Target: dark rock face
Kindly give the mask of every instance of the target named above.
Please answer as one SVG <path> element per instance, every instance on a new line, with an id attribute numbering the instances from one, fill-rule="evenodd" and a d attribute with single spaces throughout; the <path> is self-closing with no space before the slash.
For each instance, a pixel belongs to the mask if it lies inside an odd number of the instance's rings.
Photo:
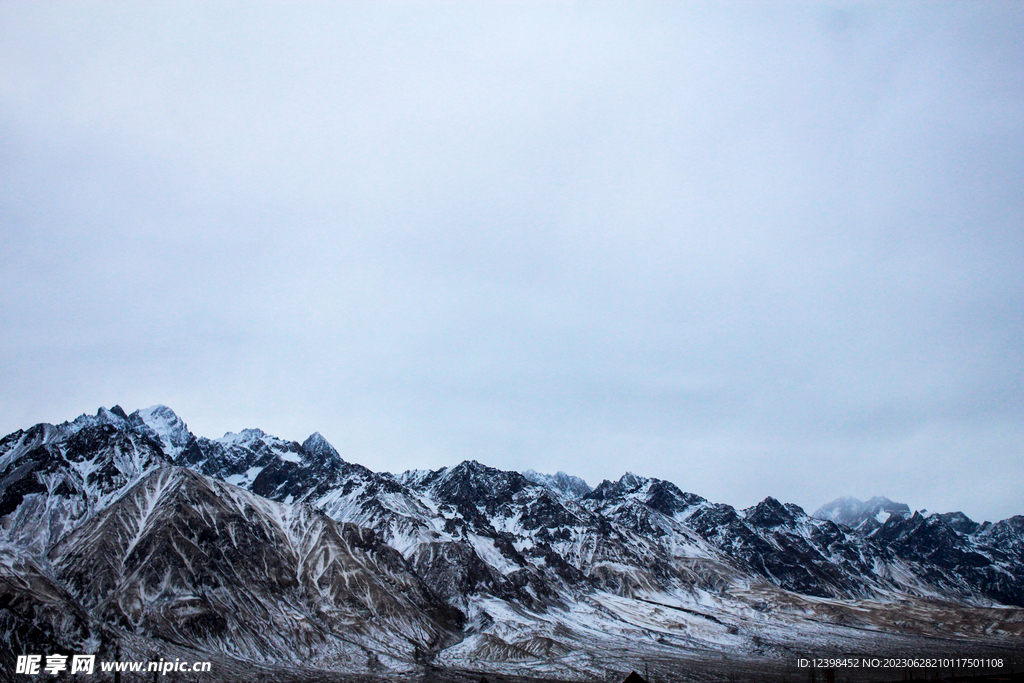
<path id="1" fill-rule="evenodd" d="M 470 544 L 462 542 L 444 542 L 427 544 L 418 548 L 412 560 L 413 566 L 417 573 L 432 590 L 450 604 L 464 603 L 467 595 L 479 592 L 485 592 L 493 595 L 514 597 L 515 591 L 513 586 L 506 584 L 502 575 L 481 559 Z"/>
<path id="2" fill-rule="evenodd" d="M 105 630 L 99 625 L 78 605 L 67 591 L 50 577 L 36 559 L 8 548 L 0 550 L 0 639 L 6 646 L 0 649 L 0 663 L 6 675 L 15 672 L 16 654 L 45 652 L 59 647 L 64 651 L 82 651 L 91 642 L 99 641 L 102 645 L 106 639 Z"/>
<path id="3" fill-rule="evenodd" d="M 959 511 L 925 516 L 920 513 L 911 513 L 907 505 L 876 496 L 865 503 L 851 498 L 838 499 L 818 510 L 814 517 L 835 520 L 862 538 L 865 548 L 874 546 L 907 563 L 924 582 L 938 588 L 939 592 L 949 592 L 960 595 L 971 594 L 1005 604 L 1024 605 L 1024 575 L 1021 571 L 1022 533 L 1016 517 L 993 524 L 978 524 Z"/>
<path id="4" fill-rule="evenodd" d="M 924 517 L 919 512 L 906 519 L 893 517 L 867 538 L 883 544 L 897 556 L 908 563 L 928 582 L 950 592 L 973 592 L 1001 603 L 1013 605 L 1024 605 L 1024 568 L 1011 537 L 1003 543 L 992 543 L 992 538 L 978 532 L 979 527 L 960 513 Z M 956 529 L 976 529 L 975 534 L 963 533 Z"/>
<path id="5" fill-rule="evenodd" d="M 1024 516 L 1015 516 L 993 524 L 987 523 L 980 525 L 975 533 L 977 539 L 981 542 L 1005 552 L 1012 557 L 1019 563 L 1024 563 Z"/>
<path id="6" fill-rule="evenodd" d="M 370 619 L 396 642 L 387 644 L 412 657 L 410 644 L 424 648 L 453 639 L 463 617 L 437 599 L 400 555 L 368 532 L 351 525 L 339 525 L 316 512 L 285 508 L 184 469 L 166 468 L 151 472 L 111 506 L 57 544 L 48 555 L 80 604 L 105 622 L 138 634 L 178 642 L 215 644 L 229 642 L 236 653 L 252 658 L 283 657 L 292 652 L 329 646 L 338 630 Z"/>
<path id="7" fill-rule="evenodd" d="M 560 503 L 554 496 L 541 492 L 521 506 L 522 512 L 519 520 L 525 530 L 543 530 L 541 535 L 547 537 L 564 527 L 582 525 L 583 521 Z"/>
<path id="8" fill-rule="evenodd" d="M 792 512 L 773 498 L 769 497 L 747 512 L 746 519 L 751 525 L 763 528 L 792 527 L 795 523 L 798 515 L 803 515 L 803 511 L 798 508 Z"/>
<path id="9" fill-rule="evenodd" d="M 492 516 L 500 506 L 511 503 L 515 494 L 534 485 L 517 472 L 506 472 L 485 466 L 475 461 L 465 461 L 450 470 L 440 470 L 422 482 L 422 487 L 428 487 L 438 500 L 463 509 L 469 509 L 480 506 Z"/>
<path id="10" fill-rule="evenodd" d="M 0 482 L 0 516 L 5 516 L 15 511 L 23 502 L 26 495 L 46 493 L 47 488 L 38 475 L 44 475 L 53 471 L 59 460 L 59 454 L 55 454 L 45 447 L 37 447 L 27 451 L 21 461 L 10 467 L 4 473 L 4 477 Z"/>
<path id="11" fill-rule="evenodd" d="M 962 512 L 956 511 L 957 512 L 944 513 L 937 516 L 951 528 L 958 533 L 964 535 L 974 534 L 978 529 L 980 525 L 969 518 Z"/>
<path id="12" fill-rule="evenodd" d="M 648 492 L 645 504 L 649 507 L 669 517 L 681 513 L 690 508 L 706 502 L 703 498 L 691 493 L 684 493 L 676 486 L 670 482 L 655 479 Z"/>

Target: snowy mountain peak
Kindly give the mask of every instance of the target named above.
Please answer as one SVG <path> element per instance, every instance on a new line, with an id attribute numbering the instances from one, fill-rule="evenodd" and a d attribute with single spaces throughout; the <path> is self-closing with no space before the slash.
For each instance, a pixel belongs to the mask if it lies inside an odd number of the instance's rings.
<path id="1" fill-rule="evenodd" d="M 438 499 L 453 504 L 466 504 L 471 505 L 484 504 L 490 508 L 509 500 L 517 493 L 528 487 L 537 486 L 517 472 L 499 470 L 474 461 L 467 460 L 452 468 L 440 470 L 421 480 L 421 485 L 427 486 Z"/>
<path id="2" fill-rule="evenodd" d="M 969 518 L 962 512 L 957 511 L 948 513 L 942 513 L 938 515 L 943 521 L 960 534 L 971 534 L 978 530 L 980 525 Z"/>
<path id="3" fill-rule="evenodd" d="M 315 462 L 324 465 L 329 463 L 339 465 L 345 464 L 343 460 L 335 448 L 318 432 L 315 432 L 302 443 L 302 450 Z"/>
<path id="4" fill-rule="evenodd" d="M 669 516 L 673 516 L 694 506 L 708 502 L 704 498 L 692 493 L 685 493 L 672 483 L 664 480 L 654 479 L 648 489 L 645 503 L 650 507 Z"/>
<path id="5" fill-rule="evenodd" d="M 82 414 L 72 421 L 59 424 L 55 428 L 54 437 L 67 437 L 85 430 L 106 425 L 119 431 L 132 428 L 131 419 L 120 406 L 116 405 L 111 408 L 100 407 L 94 415 Z M 150 434 L 151 438 L 156 435 Z"/>
<path id="6" fill-rule="evenodd" d="M 637 489 L 648 481 L 648 479 L 639 476 L 631 472 L 627 472 L 619 479 L 619 484 L 627 491 L 631 491 Z"/>
<path id="7" fill-rule="evenodd" d="M 176 455 L 182 451 L 193 437 L 187 426 L 181 418 L 175 414 L 173 410 L 166 406 L 157 404 L 144 409 L 137 410 L 127 419 L 139 421 L 154 432 L 168 455 Z"/>
<path id="8" fill-rule="evenodd" d="M 746 520 L 751 523 L 766 528 L 772 528 L 785 525 L 791 525 L 800 518 L 806 516 L 802 509 L 794 505 L 784 505 L 773 497 L 769 496 L 755 506 L 744 511 Z"/>
<path id="9" fill-rule="evenodd" d="M 903 503 L 898 503 L 881 496 L 876 496 L 865 502 L 852 497 L 842 497 L 824 505 L 815 512 L 812 516 L 819 519 L 824 519 L 865 533 L 869 533 L 885 523 L 892 517 L 905 518 L 912 516 L 909 506 Z"/>
<path id="10" fill-rule="evenodd" d="M 215 440 L 225 445 L 247 445 L 262 440 L 270 435 L 257 428 L 246 428 L 237 433 L 233 432 L 227 432 L 220 438 Z"/>
<path id="11" fill-rule="evenodd" d="M 554 475 L 539 473 L 530 469 L 522 473 L 525 478 L 534 483 L 544 486 L 573 498 L 581 497 L 591 492 L 591 487 L 581 478 L 559 471 Z"/>

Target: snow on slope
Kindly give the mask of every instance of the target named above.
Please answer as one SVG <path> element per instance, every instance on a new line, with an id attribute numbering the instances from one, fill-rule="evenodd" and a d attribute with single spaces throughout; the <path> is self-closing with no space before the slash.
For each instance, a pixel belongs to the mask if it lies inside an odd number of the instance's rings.
<path id="1" fill-rule="evenodd" d="M 417 650 L 427 651 L 458 639 L 459 614 L 436 602 L 398 553 L 378 541 L 372 532 L 337 523 L 305 507 L 279 504 L 182 468 L 160 468 L 148 474 L 115 503 L 61 541 L 49 553 L 50 560 L 77 600 L 102 621 L 121 624 L 134 634 L 201 645 L 209 649 L 259 661 L 296 659 L 364 670 L 374 661 L 399 669 L 416 665 Z"/>
<path id="2" fill-rule="evenodd" d="M 56 426 L 39 424 L 24 432 L 15 432 L 0 441 L 0 533 L 0 542 L 10 542 L 37 553 L 43 552 L 58 539 L 108 505 L 151 468 L 169 464 L 158 442 L 151 435 L 132 428 L 129 418 L 116 406 L 111 412 L 101 409 L 96 416 L 83 416 L 72 422 Z"/>

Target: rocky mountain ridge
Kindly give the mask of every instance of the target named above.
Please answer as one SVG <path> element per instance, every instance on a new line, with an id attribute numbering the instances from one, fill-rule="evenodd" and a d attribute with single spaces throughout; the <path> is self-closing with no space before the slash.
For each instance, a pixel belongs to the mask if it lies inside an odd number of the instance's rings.
<path id="1" fill-rule="evenodd" d="M 315 668 L 392 672 L 427 666 L 466 667 L 473 663 L 571 678 L 635 649 L 635 638 L 651 639 L 650 656 L 674 658 L 695 653 L 741 650 L 756 640 L 765 656 L 777 656 L 795 621 L 861 623 L 866 631 L 897 638 L 908 634 L 906 613 L 890 623 L 878 616 L 898 605 L 918 605 L 927 623 L 943 603 L 986 612 L 995 632 L 1017 636 L 1022 613 L 997 606 L 1024 606 L 1024 517 L 977 525 L 960 513 L 926 516 L 884 499 L 836 501 L 810 516 L 797 506 L 769 498 L 746 510 L 708 501 L 669 482 L 630 474 L 591 488 L 575 476 L 500 471 L 471 460 L 434 471 L 378 473 L 346 460 L 317 432 L 300 444 L 249 429 L 217 439 L 197 438 L 169 408 L 158 406 L 128 414 L 117 406 L 59 425 L 38 425 L 0 439 L 0 578 L 8 576 L 5 601 L 21 608 L 0 612 L 0 631 L 10 644 L 50 639 L 93 649 L 124 641 L 187 645 L 238 660 L 272 664 L 300 659 Z M 75 618 L 55 619 L 53 604 L 63 604 Z"/>

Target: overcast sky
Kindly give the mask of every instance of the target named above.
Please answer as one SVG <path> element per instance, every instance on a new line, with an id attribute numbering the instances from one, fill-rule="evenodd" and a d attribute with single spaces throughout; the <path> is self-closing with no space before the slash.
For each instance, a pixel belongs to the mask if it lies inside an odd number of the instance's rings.
<path id="1" fill-rule="evenodd" d="M 1020 2 L 902 3 L 326 3 L 4 3 L 0 4 L 0 432 L 66 420 L 104 406 L 170 405 L 199 436 L 254 427 L 297 441 L 318 430 L 348 459 L 379 471 L 440 467 L 471 458 L 504 469 L 566 470 L 595 483 L 629 471 L 664 478 L 713 500 L 746 507 L 769 495 L 813 509 L 839 495 L 884 495 L 930 511 L 963 510 L 979 520 L 1024 514 L 1024 5 Z"/>

